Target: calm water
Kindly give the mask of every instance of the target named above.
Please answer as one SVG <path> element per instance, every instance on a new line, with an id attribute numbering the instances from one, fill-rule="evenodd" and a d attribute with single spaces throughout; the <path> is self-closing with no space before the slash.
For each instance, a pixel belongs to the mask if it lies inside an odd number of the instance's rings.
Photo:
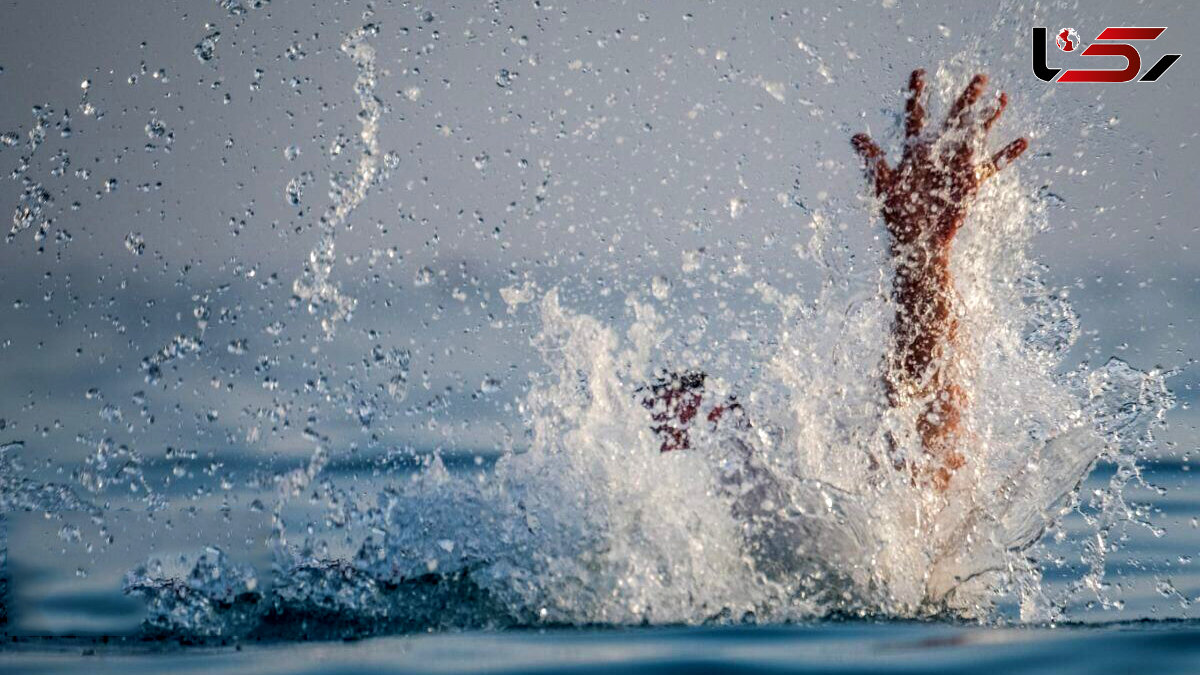
<path id="1" fill-rule="evenodd" d="M 543 632 L 465 633 L 377 638 L 353 642 L 265 644 L 183 649 L 166 644 L 77 642 L 17 645 L 0 654 L 0 663 L 8 672 L 121 674 L 214 672 L 258 674 L 417 673 L 670 673 L 703 672 L 766 673 L 1023 673 L 1094 674 L 1109 673 L 1196 673 L 1200 665 L 1200 626 L 1193 622 L 1141 622 L 1100 627 L 988 628 L 931 624 L 888 623 L 876 624 L 848 623 L 746 628 L 653 628 L 597 631 L 559 630 Z"/>

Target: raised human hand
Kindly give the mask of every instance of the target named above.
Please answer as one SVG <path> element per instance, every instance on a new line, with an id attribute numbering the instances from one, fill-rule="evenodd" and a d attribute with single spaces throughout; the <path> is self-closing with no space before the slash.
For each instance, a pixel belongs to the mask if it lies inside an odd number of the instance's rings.
<path id="1" fill-rule="evenodd" d="M 942 127 L 933 139 L 923 133 L 926 115 L 922 97 L 925 86 L 925 70 L 918 69 L 912 73 L 909 84 L 910 95 L 906 105 L 905 142 L 902 158 L 896 167 L 889 167 L 883 150 L 867 134 L 861 133 L 852 138 L 853 145 L 862 157 L 876 193 L 883 201 L 882 215 L 895 242 L 903 244 L 922 241 L 935 248 L 946 248 L 963 223 L 969 203 L 983 182 L 1020 156 L 1029 145 L 1025 138 L 1018 138 L 980 164 L 976 160 L 976 153 L 983 149 L 988 133 L 1006 107 L 1008 97 L 1001 92 L 995 104 L 985 111 L 976 106 L 986 88 L 987 75 L 977 73 L 952 107 Z"/>
<path id="2" fill-rule="evenodd" d="M 962 419 L 970 398 L 960 365 L 961 355 L 953 347 L 957 332 L 950 264 L 950 244 L 965 220 L 970 203 L 983 182 L 1020 156 L 1029 145 L 1025 138 L 1016 139 L 981 163 L 975 158 L 984 151 L 988 133 L 1007 105 L 1007 96 L 1001 92 L 993 106 L 978 106 L 988 79 L 978 73 L 953 104 L 942 127 L 931 137 L 924 133 L 926 112 L 922 99 L 925 87 L 924 70 L 912 72 L 906 109 L 905 140 L 902 158 L 896 167 L 890 167 L 880 147 L 866 134 L 855 135 L 853 144 L 863 158 L 876 195 L 882 200 L 882 214 L 892 237 L 891 251 L 896 263 L 893 291 L 897 311 L 885 380 L 890 405 L 900 408 L 915 400 L 925 405 L 915 426 L 930 461 L 910 465 L 916 479 L 929 482 L 939 490 L 946 490 L 955 471 L 964 465 Z"/>

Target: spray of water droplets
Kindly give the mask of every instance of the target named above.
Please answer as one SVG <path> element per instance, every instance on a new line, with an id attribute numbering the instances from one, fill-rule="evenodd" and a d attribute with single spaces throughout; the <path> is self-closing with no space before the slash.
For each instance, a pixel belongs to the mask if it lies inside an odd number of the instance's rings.
<path id="1" fill-rule="evenodd" d="M 510 314 L 539 325 L 534 342 L 544 363 L 518 405 L 527 433 L 491 466 L 476 472 L 451 472 L 439 454 L 418 459 L 415 472 L 392 475 L 378 492 L 354 491 L 321 479 L 331 459 L 321 434 L 306 426 L 303 434 L 318 447 L 305 465 L 277 476 L 272 536 L 277 572 L 269 581 L 215 546 L 192 558 L 147 562 L 126 575 L 125 589 L 148 600 L 148 628 L 170 636 L 355 635 L 378 631 L 500 626 L 776 621 L 840 615 L 992 617 L 996 603 L 1014 598 L 1027 620 L 1057 620 L 1071 599 L 1087 593 L 1106 604 L 1104 572 L 1109 539 L 1127 524 L 1155 528 L 1123 495 L 1140 477 L 1138 463 L 1172 401 L 1162 372 L 1141 372 L 1119 360 L 1062 373 L 1060 367 L 1081 328 L 1065 294 L 1046 287 L 1026 251 L 1047 217 L 1025 193 L 1017 171 L 1005 172 L 985 188 L 956 246 L 954 273 L 961 298 L 962 348 L 971 354 L 968 463 L 946 494 L 925 489 L 881 457 L 921 453 L 910 411 L 888 409 L 880 381 L 892 307 L 886 275 L 855 273 L 834 216 L 811 211 L 813 236 L 796 260 L 821 272 L 820 292 L 810 299 L 757 281 L 755 300 L 778 318 L 750 380 L 713 384 L 717 393 L 736 391 L 754 423 L 746 428 L 697 429 L 692 450 L 663 454 L 637 391 L 660 369 L 684 360 L 657 305 L 673 294 L 668 276 L 654 276 L 647 297 L 629 296 L 624 327 L 571 305 L 560 289 L 527 283 L 501 290 Z M 355 64 L 359 154 L 350 173 L 331 176 L 332 202 L 318 220 L 319 237 L 291 288 L 331 340 L 356 305 L 334 278 L 337 234 L 399 160 L 380 151 L 375 26 L 366 25 L 347 36 L 340 49 Z M 68 487 L 23 481 L 19 442 L 0 446 L 0 516 L 21 509 L 98 511 Z M 73 478 L 91 495 L 118 481 L 151 496 L 138 450 L 101 438 L 82 438 L 92 448 Z M 1088 536 L 1068 542 L 1086 563 L 1086 571 L 1060 592 L 1040 583 L 1048 538 L 1072 512 L 1086 520 Z M 283 536 L 284 502 L 305 493 L 344 534 L 344 551 Z M 141 376 L 155 386 L 174 362 L 201 354 L 208 309 L 196 307 L 197 333 L 177 335 L 140 362 Z M 53 195 L 18 169 L 23 182 L 9 238 L 48 224 Z M 368 359 L 391 372 L 385 391 L 398 401 L 407 396 L 411 354 L 381 348 Z M 1107 487 L 1085 496 L 1077 488 L 1098 460 L 1117 467 Z M 49 125 L 49 109 L 38 108 L 26 150 L 36 153 Z M 739 196 L 729 202 L 730 218 L 754 218 L 756 210 Z M 291 204 L 299 206 L 309 175 L 285 188 Z M 145 239 L 131 231 L 124 244 L 135 257 L 145 253 Z M 213 58 L 216 32 L 196 48 L 201 61 Z M 145 126 L 151 140 L 170 137 L 157 117 Z M 962 86 L 939 73 L 943 100 Z M 689 252 L 680 272 L 695 271 L 703 254 Z M 433 269 L 420 267 L 414 286 L 432 284 Z M 775 100 L 785 100 L 779 84 L 757 81 Z M 231 15 L 263 3 L 223 2 Z M 120 408 L 104 406 L 105 422 L 121 422 Z M 507 89 L 517 75 L 503 69 L 496 83 Z M 235 340 L 227 351 L 238 356 L 247 348 Z M 483 171 L 490 159 L 481 153 L 474 164 Z"/>
<path id="2" fill-rule="evenodd" d="M 338 230 L 346 224 L 356 207 L 365 200 L 370 190 L 392 170 L 398 160 L 391 154 L 382 157 L 377 136 L 384 106 L 376 95 L 377 80 L 376 51 L 367 39 L 377 34 L 377 27 L 369 24 L 348 35 L 341 45 L 341 51 L 351 58 L 357 70 L 354 90 L 360 109 L 357 117 L 361 126 L 358 140 L 360 154 L 352 175 L 336 174 L 330 178 L 332 202 L 319 219 L 320 238 L 305 262 L 303 273 L 293 282 L 293 291 L 307 306 L 309 312 L 318 317 L 326 338 L 333 338 L 338 323 L 349 319 L 356 303 L 354 298 L 342 291 L 332 276 L 336 260 L 336 237 Z M 298 203 L 303 188 L 298 184 L 287 189 Z"/>

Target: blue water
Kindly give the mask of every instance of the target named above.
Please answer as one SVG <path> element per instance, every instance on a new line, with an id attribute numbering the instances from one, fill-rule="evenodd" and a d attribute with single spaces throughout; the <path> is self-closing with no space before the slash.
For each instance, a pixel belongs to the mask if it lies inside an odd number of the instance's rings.
<path id="1" fill-rule="evenodd" d="M 6 673 L 178 673 L 432 673 L 633 672 L 874 673 L 1200 673 L 1200 626 L 1175 596 L 1164 597 L 1157 584 L 1166 577 L 1185 599 L 1200 595 L 1200 578 L 1178 559 L 1197 550 L 1197 529 L 1190 523 L 1200 504 L 1190 485 L 1188 466 L 1175 462 L 1149 462 L 1144 470 L 1147 481 L 1168 488 L 1161 494 L 1137 490 L 1129 498 L 1142 498 L 1166 530 L 1162 538 L 1148 532 L 1127 541 L 1128 551 L 1110 557 L 1110 579 L 1120 585 L 1124 608 L 1103 610 L 1083 604 L 1070 610 L 1081 621 L 1054 626 L 1013 624 L 1001 616 L 988 626 L 948 620 L 927 622 L 826 620 L 792 625 L 705 626 L 601 628 L 521 628 L 384 635 L 359 639 L 192 640 L 148 638 L 138 628 L 145 611 L 142 603 L 123 596 L 115 579 L 80 593 L 79 586 L 93 580 L 72 578 L 72 561 L 61 556 L 23 555 L 34 547 L 14 546 L 13 585 L 33 589 L 16 595 L 7 637 L 0 650 L 0 670 Z M 312 617 L 291 623 L 288 630 L 318 633 L 328 627 L 328 617 Z M 31 536 L 41 517 L 16 520 L 13 537 Z M 1085 489 L 1103 484 L 1111 467 L 1097 468 Z M 1044 582 L 1052 585 L 1070 574 L 1048 570 Z"/>
<path id="2" fill-rule="evenodd" d="M 1178 67 L 1158 90 L 1062 88 L 1053 98 L 1031 77 L 1024 37 L 1032 26 L 1076 21 L 1085 39 L 1096 25 L 1173 25 L 1156 49 L 1176 52 L 1195 13 L 1089 5 L 1092 27 L 1066 2 L 1001 4 L 992 13 L 886 1 L 788 8 L 659 3 L 18 3 L 0 21 L 0 206 L 14 227 L 0 251 L 0 673 L 238 673 L 434 672 L 1200 673 L 1200 515 L 1189 459 L 1196 453 L 1195 235 L 1187 145 L 1178 138 L 1195 86 Z M 991 482 L 977 493 L 1069 496 L 1035 548 L 991 541 L 1012 573 L 979 616 L 936 605 L 934 620 L 903 590 L 921 587 L 925 530 L 886 518 L 908 502 L 875 501 L 888 546 L 864 563 L 800 528 L 818 564 L 804 569 L 804 583 L 779 596 L 763 590 L 743 562 L 753 539 L 759 563 L 775 560 L 762 540 L 710 517 L 725 499 L 689 500 L 716 484 L 682 465 L 679 454 L 627 453 L 648 427 L 633 393 L 653 367 L 706 367 L 800 452 L 797 477 L 850 488 L 872 476 L 854 470 L 852 448 L 877 440 L 881 236 L 848 140 L 852 132 L 894 138 L 902 77 L 911 67 L 941 71 L 938 97 L 959 88 L 974 68 L 986 69 L 1014 100 L 1002 126 L 1005 138 L 1029 135 L 1037 142 L 964 234 L 964 289 L 984 340 L 976 414 L 988 440 L 990 478 L 1054 476 L 1047 484 Z M 1051 432 L 1094 421 L 1118 447 L 1103 456 L 1077 494 L 1078 473 L 1054 471 L 1062 454 L 1030 454 Z M 571 461 L 510 463 L 491 502 L 469 485 L 496 479 L 496 458 L 571 454 Z M 895 582 L 855 606 L 837 576 Z M 408 509 L 389 510 L 386 497 L 427 479 Z M 399 542 L 376 559 L 358 554 L 389 535 Z M 193 573 L 219 549 L 215 579 Z M 1068 373 L 1106 375 L 1085 387 Z M 824 592 L 810 612 L 785 613 Z"/>
<path id="3" fill-rule="evenodd" d="M 19 643 L 0 653 L 0 667 L 12 673 L 198 673 L 211 672 L 264 674 L 411 673 L 663 673 L 708 672 L 757 673 L 1047 673 L 1092 675 L 1102 673 L 1196 673 L 1200 667 L 1200 624 L 1189 622 L 1138 622 L 1100 626 L 996 628 L 931 623 L 825 623 L 777 627 L 691 628 L 636 628 L 617 630 L 566 630 L 460 633 L 385 637 L 349 642 L 251 644 L 182 648 L 169 643 L 76 641 Z"/>

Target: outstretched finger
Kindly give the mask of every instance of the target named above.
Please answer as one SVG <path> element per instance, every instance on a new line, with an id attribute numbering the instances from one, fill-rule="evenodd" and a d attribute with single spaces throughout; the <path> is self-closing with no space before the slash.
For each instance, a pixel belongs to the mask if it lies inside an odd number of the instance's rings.
<path id="1" fill-rule="evenodd" d="M 884 151 L 865 133 L 859 133 L 852 138 L 852 143 L 859 154 L 863 159 L 868 172 L 874 183 L 877 193 L 882 192 L 890 181 L 891 171 L 887 164 Z"/>
<path id="2" fill-rule="evenodd" d="M 921 99 L 925 86 L 925 72 L 922 68 L 913 71 L 910 77 L 909 88 L 910 94 L 906 106 L 906 120 L 905 131 L 907 137 L 913 138 L 919 135 L 924 126 L 925 112 Z"/>
<path id="3" fill-rule="evenodd" d="M 998 98 L 997 105 L 983 125 L 983 129 L 985 133 L 989 131 L 1001 115 L 1006 107 L 1008 101 L 1006 93 L 1001 92 Z"/>
<path id="4" fill-rule="evenodd" d="M 995 153 L 989 162 L 983 166 L 980 172 L 980 181 L 985 180 L 998 172 L 1016 160 L 1028 147 L 1028 141 L 1024 138 L 1019 138 L 1009 144 L 999 152 Z"/>
<path id="5" fill-rule="evenodd" d="M 946 124 L 947 128 L 953 128 L 961 126 L 967 111 L 974 103 L 978 101 L 986 87 L 989 78 L 984 74 L 980 73 L 975 75 L 962 93 L 953 105 L 947 117 Z"/>

